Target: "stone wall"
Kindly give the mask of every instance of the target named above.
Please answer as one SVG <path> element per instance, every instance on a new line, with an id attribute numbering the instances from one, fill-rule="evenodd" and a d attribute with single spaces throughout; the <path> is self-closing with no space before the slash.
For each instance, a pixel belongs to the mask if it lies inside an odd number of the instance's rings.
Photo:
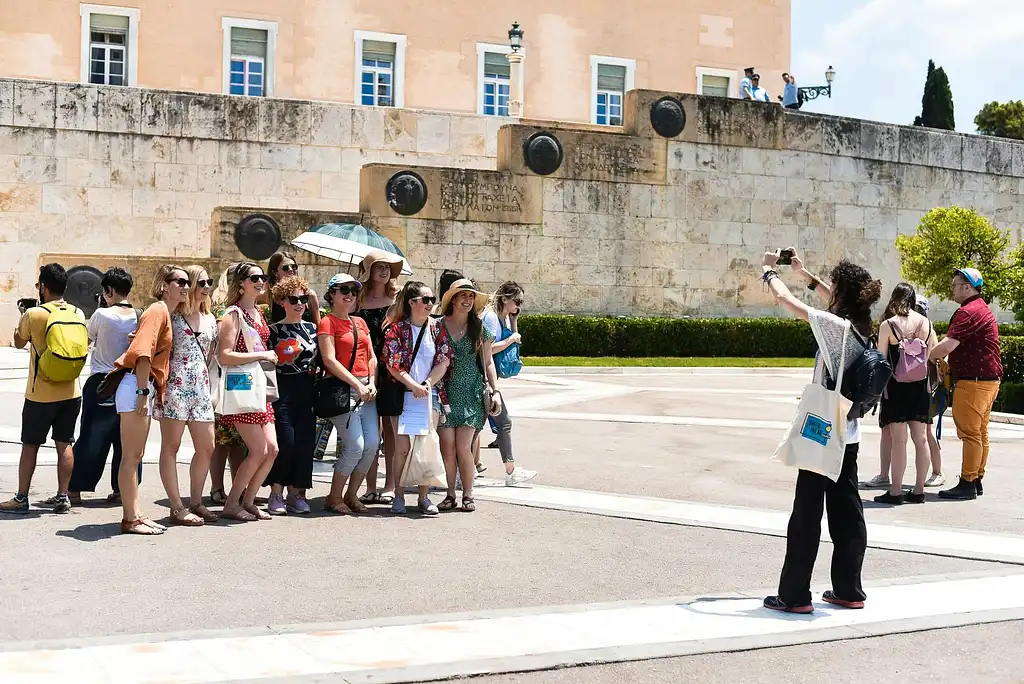
<path id="1" fill-rule="evenodd" d="M 811 268 L 822 269 L 846 256 L 865 264 L 890 287 L 899 279 L 893 238 L 913 231 L 926 209 L 954 203 L 975 207 L 1020 238 L 1024 145 L 1010 141 L 792 112 L 771 105 L 637 90 L 627 95 L 625 128 L 617 129 L 452 114 L 319 103 L 0 79 L 0 339 L 7 339 L 16 317 L 15 300 L 32 294 L 40 260 L 62 255 L 66 264 L 136 263 L 140 271 L 151 267 L 143 258 L 224 261 L 238 257 L 229 241 L 220 240 L 227 214 L 257 208 L 288 226 L 286 237 L 322 216 L 344 216 L 376 227 L 404 248 L 418 278 L 434 283 L 440 268 L 459 267 L 488 287 L 510 277 L 529 290 L 530 310 L 653 315 L 739 315 L 775 312 L 754 276 L 762 249 L 797 244 Z M 387 203 L 383 187 L 392 174 L 414 168 L 430 190 L 424 209 L 409 217 L 396 213 Z M 560 141 L 564 159 L 551 175 L 539 176 L 526 165 L 522 144 L 532 134 L 547 131 Z M 677 99 L 687 120 L 680 134 L 666 138 L 653 131 L 651 104 L 667 95 Z"/>
<path id="2" fill-rule="evenodd" d="M 364 222 L 406 241 L 413 265 L 461 268 L 490 287 L 508 278 L 526 286 L 533 309 L 588 314 L 693 315 L 761 315 L 779 312 L 757 278 L 763 249 L 797 245 L 810 269 L 822 273 L 843 258 L 853 259 L 882 279 L 887 293 L 900 280 L 895 237 L 915 231 L 923 214 L 932 207 L 954 204 L 976 208 L 1019 241 L 1024 215 L 1024 145 L 1013 141 L 794 112 L 756 103 L 634 90 L 627 97 L 625 134 L 559 126 L 509 125 L 500 130 L 498 172 L 371 165 L 363 168 L 361 187 Z M 429 199 L 420 211 L 405 217 L 389 205 L 383 189 L 388 179 L 406 169 L 423 177 Z M 528 168 L 523 144 L 537 133 L 546 133 L 560 142 L 563 162 L 551 174 L 541 177 Z M 665 96 L 675 97 L 687 123 L 679 134 L 666 139 L 653 130 L 651 106 Z M 949 301 L 935 308 L 938 316 L 946 316 L 954 306 Z"/>

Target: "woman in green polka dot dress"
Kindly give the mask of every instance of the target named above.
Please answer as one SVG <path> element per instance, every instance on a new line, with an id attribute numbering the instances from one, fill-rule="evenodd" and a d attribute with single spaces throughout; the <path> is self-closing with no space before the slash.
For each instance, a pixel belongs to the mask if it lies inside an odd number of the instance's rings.
<path id="1" fill-rule="evenodd" d="M 501 397 L 497 390 L 497 376 L 491 352 L 493 336 L 482 323 L 479 314 L 487 303 L 488 295 L 477 291 L 470 279 L 462 279 L 453 283 L 441 301 L 441 311 L 445 314 L 444 324 L 452 345 L 454 356 L 452 367 L 443 381 L 449 402 L 439 424 L 438 435 L 446 470 L 448 489 L 446 498 L 437 507 L 442 511 L 456 509 L 456 466 L 460 472 L 463 490 L 462 511 L 473 512 L 475 507 L 472 491 L 475 469 L 472 448 L 473 439 L 482 428 L 488 412 L 493 415 L 500 411 Z M 495 389 L 491 397 L 491 406 L 485 406 L 485 373 L 486 384 Z"/>

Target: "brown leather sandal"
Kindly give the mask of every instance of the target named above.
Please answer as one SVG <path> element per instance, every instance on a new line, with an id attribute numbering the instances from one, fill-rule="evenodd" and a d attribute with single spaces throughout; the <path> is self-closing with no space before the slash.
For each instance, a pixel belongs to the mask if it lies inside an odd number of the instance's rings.
<path id="1" fill-rule="evenodd" d="M 129 534 L 149 536 L 155 536 L 164 534 L 162 530 L 149 526 L 143 518 L 132 520 L 121 520 L 120 531 L 123 534 Z"/>
<path id="2" fill-rule="evenodd" d="M 455 497 L 456 496 L 448 495 L 438 504 L 439 511 L 449 511 L 454 510 L 457 506 L 457 501 Z"/>
<path id="3" fill-rule="evenodd" d="M 190 507 L 189 511 L 203 519 L 204 523 L 216 523 L 220 518 L 212 512 L 203 504 L 199 504 Z"/>
<path id="4" fill-rule="evenodd" d="M 240 506 L 239 508 L 232 510 L 225 509 L 220 516 L 226 518 L 240 522 L 246 522 L 257 521 L 256 517 Z"/>
<path id="5" fill-rule="evenodd" d="M 324 505 L 324 510 L 328 512 L 332 512 L 336 514 L 343 515 L 351 514 L 352 512 L 350 508 L 342 501 L 333 501 L 326 499 Z"/>
<path id="6" fill-rule="evenodd" d="M 365 513 L 369 510 L 367 506 L 362 503 L 358 500 L 353 501 L 347 501 L 343 503 L 349 508 L 352 513 Z"/>
<path id="7" fill-rule="evenodd" d="M 204 525 L 204 520 L 199 516 L 191 512 L 184 508 L 179 509 L 172 509 L 170 513 L 171 519 L 176 525 L 197 527 Z"/>
<path id="8" fill-rule="evenodd" d="M 249 505 L 243 504 L 242 508 L 255 517 L 256 520 L 262 521 L 271 520 L 272 518 L 270 514 L 254 505 Z"/>

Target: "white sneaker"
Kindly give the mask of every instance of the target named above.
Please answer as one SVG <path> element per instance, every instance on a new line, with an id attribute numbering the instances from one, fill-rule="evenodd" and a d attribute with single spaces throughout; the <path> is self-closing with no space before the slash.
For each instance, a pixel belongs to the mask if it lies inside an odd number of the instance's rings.
<path id="1" fill-rule="evenodd" d="M 515 486 L 533 479 L 537 476 L 537 472 L 519 467 L 515 467 L 514 470 L 506 475 L 505 482 L 505 486 Z"/>
<path id="2" fill-rule="evenodd" d="M 890 487 L 890 480 L 888 474 L 881 475 L 881 474 L 861 483 L 861 486 L 867 488 L 875 488 Z"/>
<path id="3" fill-rule="evenodd" d="M 946 483 L 946 479 L 942 473 L 932 473 L 927 479 L 925 483 L 925 487 L 936 487 L 944 485 Z"/>

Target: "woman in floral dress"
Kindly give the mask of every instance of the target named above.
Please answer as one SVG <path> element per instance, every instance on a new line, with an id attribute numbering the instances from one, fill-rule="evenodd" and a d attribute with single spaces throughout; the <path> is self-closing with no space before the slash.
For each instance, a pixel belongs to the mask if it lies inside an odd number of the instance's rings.
<path id="1" fill-rule="evenodd" d="M 447 495 L 438 507 L 442 511 L 456 508 L 456 465 L 461 476 L 463 492 L 462 511 L 471 512 L 476 510 L 472 492 L 475 469 L 472 446 L 476 434 L 481 430 L 487 413 L 496 414 L 500 409 L 502 396 L 496 391 L 497 379 L 491 348 L 493 336 L 482 323 L 480 314 L 488 300 L 488 295 L 478 292 L 470 279 L 462 279 L 454 282 L 442 298 L 440 307 L 444 315 L 444 326 L 451 341 L 454 354 L 453 366 L 448 377 L 443 382 L 449 405 L 442 408 L 443 416 L 438 429 L 438 435 L 445 464 L 448 486 Z M 485 376 L 492 391 L 490 406 L 485 406 Z"/>
<path id="2" fill-rule="evenodd" d="M 259 265 L 249 262 L 243 262 L 233 266 L 228 272 L 229 287 L 226 302 L 228 307 L 220 324 L 218 359 L 222 366 L 231 367 L 259 361 L 278 362 L 277 353 L 268 350 L 270 331 L 265 319 L 257 307 L 257 298 L 266 291 L 267 276 Z M 258 491 L 273 466 L 278 450 L 272 405 L 267 401 L 265 411 L 252 413 L 219 416 L 223 427 L 234 426 L 246 444 L 248 455 L 235 472 L 224 506 L 223 515 L 239 521 L 269 520 L 272 516 L 256 507 L 255 500 Z M 264 349 L 249 351 L 244 334 L 246 328 L 255 331 Z"/>
<path id="3" fill-rule="evenodd" d="M 170 503 L 172 521 L 183 526 L 200 526 L 207 522 L 215 522 L 218 518 L 202 504 L 202 494 L 209 471 L 214 445 L 214 415 L 211 398 L 208 364 L 217 334 L 216 320 L 211 312 L 210 299 L 213 280 L 201 266 L 193 265 L 185 269 L 189 279 L 191 294 L 186 307 L 170 316 L 173 339 L 168 380 L 163 403 L 155 407 L 154 416 L 160 423 L 161 434 L 160 475 Z M 187 425 L 196 451 L 190 466 L 190 507 L 186 509 L 180 496 L 176 461 L 182 437 Z"/>

